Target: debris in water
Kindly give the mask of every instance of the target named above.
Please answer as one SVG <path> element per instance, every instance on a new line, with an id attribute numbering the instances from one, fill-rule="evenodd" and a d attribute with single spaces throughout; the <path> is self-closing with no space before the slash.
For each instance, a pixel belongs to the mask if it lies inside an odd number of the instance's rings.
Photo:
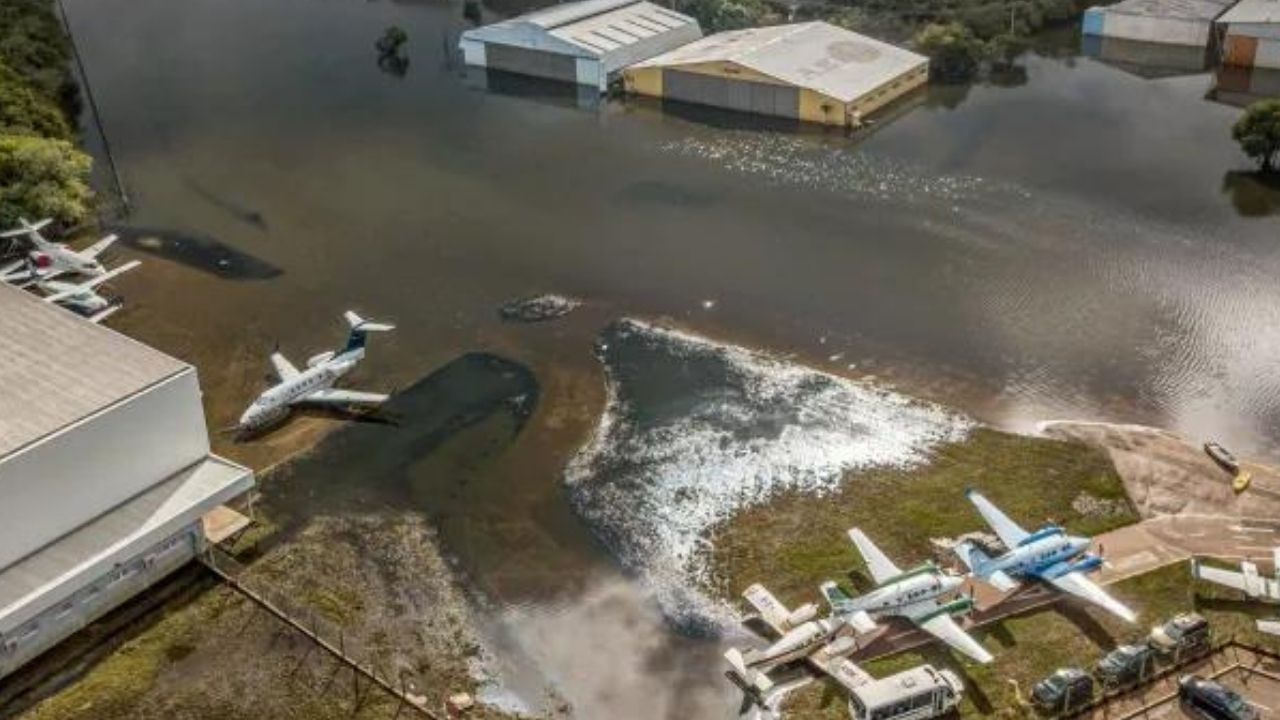
<path id="1" fill-rule="evenodd" d="M 561 317 L 571 312 L 582 304 L 578 300 L 555 294 L 545 294 L 511 301 L 504 304 L 500 310 L 500 315 L 504 320 L 517 322 L 537 322 L 549 320 Z"/>

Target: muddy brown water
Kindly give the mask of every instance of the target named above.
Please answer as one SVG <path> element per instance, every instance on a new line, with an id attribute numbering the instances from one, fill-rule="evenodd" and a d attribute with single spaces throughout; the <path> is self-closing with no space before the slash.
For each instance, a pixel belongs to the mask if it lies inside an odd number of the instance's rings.
<path id="1" fill-rule="evenodd" d="M 694 664 L 671 647 L 641 590 L 627 586 L 564 504 L 561 469 L 593 428 L 603 403 L 602 375 L 590 349 L 601 327 L 620 315 L 663 318 L 711 336 L 787 354 L 834 372 L 877 377 L 1012 428 L 1059 416 L 1154 423 L 1272 457 L 1280 408 L 1280 228 L 1278 191 L 1253 179 L 1227 131 L 1240 110 L 1205 100 L 1213 77 L 1188 73 L 1150 79 L 1078 54 L 1070 31 L 1055 33 L 996 84 L 931 89 L 897 117 L 859 138 L 648 102 L 587 102 L 562 88 L 465 72 L 447 50 L 466 26 L 461 3 L 325 0 L 67 0 L 67 8 L 133 208 L 119 255 L 142 257 L 145 266 L 117 283 L 129 302 L 116 327 L 199 365 L 211 427 L 227 426 L 262 387 L 266 354 L 277 344 L 297 362 L 340 341 L 345 308 L 398 323 L 397 332 L 376 338 L 352 385 L 369 389 L 408 388 L 473 352 L 490 352 L 527 369 L 540 387 L 536 408 L 517 433 L 497 412 L 418 458 L 414 447 L 379 446 L 375 427 L 361 452 L 402 454 L 436 469 L 403 489 L 407 503 L 448 496 L 436 520 L 512 642 L 584 708 L 649 702 L 647 718 L 673 712 L 715 680 L 713 663 Z M 235 446 L 219 435 L 217 449 L 261 469 L 313 444 L 339 423 L 301 417 L 259 442 Z M 547 290 L 583 298 L 584 309 L 547 324 L 503 324 L 496 309 L 509 298 Z M 379 68 L 374 42 L 392 23 L 406 28 L 409 64 L 403 77 Z M 582 660 L 595 636 L 616 639 L 637 661 L 611 674 Z M 636 677 L 687 686 L 679 698 Z M 441 474 L 470 483 L 445 488 Z"/>

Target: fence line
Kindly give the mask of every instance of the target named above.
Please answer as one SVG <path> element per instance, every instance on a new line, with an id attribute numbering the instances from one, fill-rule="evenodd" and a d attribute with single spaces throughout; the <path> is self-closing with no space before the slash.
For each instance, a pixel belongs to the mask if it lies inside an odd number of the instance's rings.
<path id="1" fill-rule="evenodd" d="M 200 561 L 233 589 L 298 632 L 356 673 L 353 690 L 358 706 L 362 701 L 358 679 L 362 676 L 400 701 L 397 706 L 396 716 L 406 707 L 431 720 L 444 720 L 443 716 L 426 706 L 424 702 L 410 695 L 401 675 L 396 682 L 379 670 L 378 654 L 355 638 L 348 637 L 342 626 L 316 615 L 315 611 L 298 603 L 286 595 L 262 583 L 253 583 L 252 587 L 241 578 L 246 567 L 229 554 L 215 546 L 210 546 L 201 554 Z M 309 649 L 298 662 L 298 668 L 306 661 Z M 332 681 L 331 677 L 326 683 L 326 688 Z"/>

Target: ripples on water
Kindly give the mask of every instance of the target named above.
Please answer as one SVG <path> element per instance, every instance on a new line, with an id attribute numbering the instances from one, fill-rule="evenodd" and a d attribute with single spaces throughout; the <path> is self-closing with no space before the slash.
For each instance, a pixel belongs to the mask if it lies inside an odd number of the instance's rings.
<path id="1" fill-rule="evenodd" d="M 875 155 L 851 145 L 834 147 L 806 138 L 774 133 L 726 132 L 710 138 L 686 138 L 663 143 L 660 147 L 665 151 L 715 162 L 730 170 L 789 185 L 888 200 L 912 200 L 926 197 L 936 200 L 963 200 L 992 185 L 980 177 L 937 175 L 903 161 Z"/>
<path id="2" fill-rule="evenodd" d="M 935 444 L 961 439 L 972 425 L 967 418 L 871 385 L 833 376 L 756 352 L 632 320 L 622 320 L 607 328 L 597 348 L 610 384 L 608 405 L 594 436 L 570 465 L 566 476 L 574 506 L 624 565 L 648 581 L 667 616 L 689 628 L 713 628 L 730 613 L 696 589 L 707 579 L 704 533 L 741 510 L 786 489 L 820 493 L 834 488 L 847 470 L 872 466 L 904 466 L 924 461 Z"/>

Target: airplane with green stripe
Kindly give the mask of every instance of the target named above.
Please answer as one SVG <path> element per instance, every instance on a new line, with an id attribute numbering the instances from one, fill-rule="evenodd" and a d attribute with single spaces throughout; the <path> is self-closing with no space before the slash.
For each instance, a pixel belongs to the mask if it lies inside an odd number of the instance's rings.
<path id="1" fill-rule="evenodd" d="M 864 595 L 853 597 L 846 593 L 834 582 L 828 581 L 820 587 L 835 616 L 851 616 L 861 612 L 873 619 L 888 617 L 904 617 L 956 650 L 980 663 L 989 663 L 993 658 L 987 650 L 957 625 L 952 615 L 968 612 L 973 606 L 972 600 L 958 592 L 964 581 L 964 577 L 947 572 L 930 561 L 905 571 L 896 566 L 858 527 L 848 530 L 848 535 L 862 556 L 877 587 Z"/>

